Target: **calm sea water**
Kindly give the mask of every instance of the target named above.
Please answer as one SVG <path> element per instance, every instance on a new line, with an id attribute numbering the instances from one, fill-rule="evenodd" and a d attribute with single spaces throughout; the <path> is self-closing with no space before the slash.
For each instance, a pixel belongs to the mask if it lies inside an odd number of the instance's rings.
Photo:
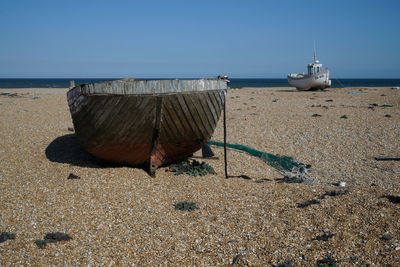
<path id="1" fill-rule="evenodd" d="M 69 87 L 69 81 L 74 79 L 76 85 L 87 83 L 94 83 L 104 81 L 116 80 L 115 78 L 111 79 L 92 79 L 88 78 L 84 79 L 79 79 L 71 78 L 67 79 L 63 78 L 57 79 L 14 79 L 2 78 L 0 81 L 0 88 L 65 88 Z M 395 87 L 400 86 L 400 79 L 338 79 L 332 78 L 332 88 L 353 87 Z M 237 78 L 231 78 L 230 88 L 255 87 L 291 87 L 288 83 L 287 79 L 267 79 L 255 78 L 251 79 Z"/>

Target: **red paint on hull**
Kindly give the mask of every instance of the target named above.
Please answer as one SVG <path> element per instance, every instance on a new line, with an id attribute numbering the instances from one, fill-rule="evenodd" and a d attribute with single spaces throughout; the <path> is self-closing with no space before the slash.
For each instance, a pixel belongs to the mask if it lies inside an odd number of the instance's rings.
<path id="1" fill-rule="evenodd" d="M 132 145 L 126 145 L 110 146 L 106 147 L 89 149 L 88 152 L 94 156 L 100 159 L 111 162 L 123 163 L 135 166 L 145 164 L 150 162 L 151 152 L 151 144 L 134 144 Z M 157 149 L 151 160 L 151 162 L 155 162 L 155 168 L 157 168 L 168 163 L 186 158 L 201 148 L 200 142 L 190 141 L 177 144 L 171 143 L 162 143 L 157 145 Z"/>

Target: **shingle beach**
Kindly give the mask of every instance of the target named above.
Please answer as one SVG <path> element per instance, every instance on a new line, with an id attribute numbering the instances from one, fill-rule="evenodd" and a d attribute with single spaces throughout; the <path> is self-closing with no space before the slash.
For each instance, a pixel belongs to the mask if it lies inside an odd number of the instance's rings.
<path id="1" fill-rule="evenodd" d="M 205 266 L 224 265 L 277 266 L 284 264 L 295 266 L 315 266 L 325 261 L 342 266 L 400 266 L 400 160 L 378 161 L 377 157 L 400 157 L 400 91 L 389 88 L 332 88 L 325 91 L 303 92 L 284 87 L 230 89 L 227 94 L 227 143 L 244 145 L 264 152 L 288 156 L 311 166 L 310 176 L 312 184 L 283 182 L 283 175 L 257 157 L 232 149 L 228 149 L 228 172 L 231 178 L 225 180 L 223 148 L 212 146 L 216 159 L 202 159 L 199 151 L 194 156 L 195 160 L 207 162 L 218 173 L 195 177 L 184 174 L 177 176 L 166 166 L 157 170 L 156 178 L 151 178 L 145 170 L 139 168 L 102 166 L 81 150 L 75 136 L 66 97 L 67 89 L 0 89 L 0 232 L 4 238 L 0 239 L 0 266 L 50 265 L 139 266 Z M 174 204 L 183 201 L 194 202 L 198 208 L 191 211 L 176 210 Z M 212 139 L 223 142 L 222 115 Z M 45 237 L 50 233 L 63 233 L 69 237 L 57 242 Z M 49 240 L 41 249 L 39 240 Z"/>

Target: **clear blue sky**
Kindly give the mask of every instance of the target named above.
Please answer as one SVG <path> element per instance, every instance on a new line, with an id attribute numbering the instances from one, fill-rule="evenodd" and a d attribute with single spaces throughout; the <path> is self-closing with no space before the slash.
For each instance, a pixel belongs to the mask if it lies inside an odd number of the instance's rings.
<path id="1" fill-rule="evenodd" d="M 97 78 L 132 77 L 212 77 L 224 73 L 232 77 L 286 78 L 287 73 L 306 71 L 306 64 L 312 60 L 314 39 L 317 45 L 317 55 L 323 65 L 331 70 L 331 76 L 338 78 L 400 78 L 400 0 L 379 0 L 291 1 L 256 0 L 224 1 L 173 1 L 139 1 L 67 0 L 63 1 L 21 0 L 0 0 L 0 78 L 86 77 Z"/>

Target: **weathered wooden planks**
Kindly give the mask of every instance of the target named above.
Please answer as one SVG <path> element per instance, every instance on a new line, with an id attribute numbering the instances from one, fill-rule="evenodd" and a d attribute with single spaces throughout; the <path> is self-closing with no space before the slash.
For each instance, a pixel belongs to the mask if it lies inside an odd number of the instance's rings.
<path id="1" fill-rule="evenodd" d="M 200 141 L 206 142 L 211 138 L 222 111 L 227 85 L 225 81 L 212 79 L 190 80 L 163 80 L 145 81 L 129 79 L 77 86 L 67 93 L 68 102 L 77 136 L 84 149 L 95 156 L 106 160 L 138 165 L 145 163 L 150 163 L 150 169 L 153 173 L 156 168 L 163 164 L 188 156 L 200 148 Z"/>
<path id="2" fill-rule="evenodd" d="M 102 82 L 94 84 L 89 84 L 78 86 L 83 94 L 116 94 L 127 95 L 132 94 L 136 95 L 151 94 L 160 94 L 186 92 L 195 92 L 220 89 L 218 90 L 227 90 L 227 84 L 224 80 L 210 79 L 188 80 L 147 80 L 127 79 L 121 80 L 107 82 Z M 67 94 L 73 94 L 71 91 Z"/>

